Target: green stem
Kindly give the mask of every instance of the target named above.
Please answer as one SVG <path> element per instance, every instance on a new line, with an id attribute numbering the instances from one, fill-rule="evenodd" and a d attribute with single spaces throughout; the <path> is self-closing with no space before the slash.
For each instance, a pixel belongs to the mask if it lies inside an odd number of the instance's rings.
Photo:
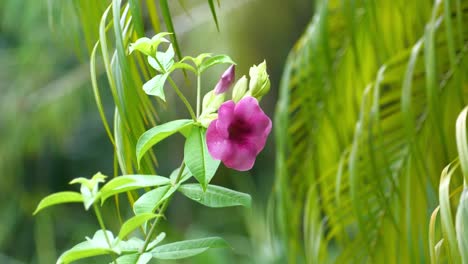
<path id="1" fill-rule="evenodd" d="M 100 211 L 99 208 L 95 202 L 93 205 L 94 210 L 100 226 L 103 231 L 105 239 L 110 249 L 112 248 L 112 245 L 110 240 L 107 234 L 105 225 Z M 114 256 L 111 254 L 114 263 L 117 264 L 117 262 Z"/>
<path id="2" fill-rule="evenodd" d="M 197 120 L 196 116 L 190 104 L 186 98 L 182 93 L 170 76 L 169 75 L 168 79 L 171 85 L 172 86 L 176 93 L 183 102 L 188 110 L 192 119 L 195 121 Z"/>
<path id="3" fill-rule="evenodd" d="M 199 73 L 197 75 L 197 100 L 196 104 L 197 103 L 196 107 L 197 111 L 197 117 L 201 116 L 200 115 L 200 105 L 201 89 L 201 77 Z"/>
<path id="4" fill-rule="evenodd" d="M 157 225 L 159 224 L 160 220 L 162 217 L 169 204 L 169 202 L 172 197 L 172 195 L 166 199 L 163 203 L 159 211 L 159 216 L 154 221 L 147 235 L 143 246 L 140 251 L 140 253 L 141 253 L 145 252 L 151 240 L 155 233 Z M 181 177 L 185 168 L 185 164 L 183 160 L 179 172 L 174 182 L 174 186 L 178 184 Z"/>

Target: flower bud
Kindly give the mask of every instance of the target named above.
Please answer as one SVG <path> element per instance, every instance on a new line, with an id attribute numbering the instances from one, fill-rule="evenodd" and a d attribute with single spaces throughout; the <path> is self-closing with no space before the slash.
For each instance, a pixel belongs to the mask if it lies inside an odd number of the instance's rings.
<path id="1" fill-rule="evenodd" d="M 258 99 L 259 99 L 263 96 L 269 92 L 271 83 L 270 85 L 269 75 L 267 74 L 266 67 L 266 63 L 264 60 L 262 63 L 257 66 L 255 65 L 251 67 L 249 73 L 250 77 L 249 88 L 249 94 L 254 97 Z"/>
<path id="2" fill-rule="evenodd" d="M 221 104 L 224 102 L 225 96 L 224 94 L 215 94 L 215 91 L 210 91 L 204 96 L 202 104 L 202 115 L 205 115 L 210 114 L 217 111 Z"/>
<path id="3" fill-rule="evenodd" d="M 235 77 L 235 65 L 231 65 L 222 75 L 220 79 L 215 87 L 214 92 L 215 90 L 215 94 L 219 94 L 223 93 L 228 90 L 234 81 Z"/>
<path id="4" fill-rule="evenodd" d="M 238 102 L 239 101 L 243 98 L 246 93 L 248 86 L 248 81 L 246 77 L 247 76 L 242 76 L 237 82 L 234 87 L 233 90 L 232 95 L 232 99 L 234 102 Z"/>

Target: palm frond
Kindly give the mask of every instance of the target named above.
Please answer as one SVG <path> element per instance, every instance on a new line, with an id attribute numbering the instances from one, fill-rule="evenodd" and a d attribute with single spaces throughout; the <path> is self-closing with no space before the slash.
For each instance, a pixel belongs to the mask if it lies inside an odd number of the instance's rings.
<path id="1" fill-rule="evenodd" d="M 465 56 L 467 43 L 467 34 L 453 22 L 462 23 L 468 19 L 468 14 L 459 2 L 439 3 L 432 4 L 425 1 L 392 1 L 349 2 L 319 1 L 316 14 L 304 35 L 290 54 L 283 77 L 276 118 L 276 140 L 278 148 L 275 199 L 278 204 L 279 226 L 285 240 L 289 262 L 294 264 L 303 257 L 308 263 L 327 262 L 417 263 L 429 260 L 427 227 L 435 201 L 432 195 L 437 192 L 439 172 L 456 154 L 453 124 L 466 99 L 465 84 L 462 77 L 466 72 Z"/>

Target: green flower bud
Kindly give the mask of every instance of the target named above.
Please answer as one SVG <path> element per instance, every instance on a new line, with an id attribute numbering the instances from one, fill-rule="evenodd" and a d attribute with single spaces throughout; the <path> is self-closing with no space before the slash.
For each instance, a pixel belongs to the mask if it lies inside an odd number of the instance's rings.
<path id="1" fill-rule="evenodd" d="M 270 85 L 269 75 L 267 74 L 266 67 L 266 63 L 264 60 L 262 63 L 257 66 L 255 65 L 251 67 L 249 73 L 250 77 L 249 88 L 249 94 L 254 97 L 258 99 L 259 99 L 263 96 L 269 92 L 271 84 Z"/>
<path id="2" fill-rule="evenodd" d="M 248 81 L 245 75 L 238 80 L 233 89 L 232 95 L 232 99 L 234 102 L 238 102 L 239 101 L 243 98 L 246 93 L 248 86 Z"/>
<path id="3" fill-rule="evenodd" d="M 203 107 L 201 116 L 206 115 L 216 112 L 222 103 L 223 103 L 225 98 L 225 94 L 215 94 L 214 90 L 212 90 L 205 95 L 203 99 L 202 106 Z"/>
<path id="4" fill-rule="evenodd" d="M 216 113 L 211 113 L 209 114 L 203 115 L 199 118 L 198 122 L 204 127 L 207 128 L 213 120 L 214 120 L 218 118 L 218 114 Z"/>

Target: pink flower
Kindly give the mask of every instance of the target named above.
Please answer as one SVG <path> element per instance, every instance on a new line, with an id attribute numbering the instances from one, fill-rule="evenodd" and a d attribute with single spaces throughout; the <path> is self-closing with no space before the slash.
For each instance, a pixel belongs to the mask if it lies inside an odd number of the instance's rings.
<path id="1" fill-rule="evenodd" d="M 220 79 L 215 87 L 215 94 L 217 95 L 223 93 L 228 90 L 234 81 L 235 77 L 235 65 L 231 65 L 222 75 Z"/>
<path id="2" fill-rule="evenodd" d="M 269 117 L 263 111 L 254 97 L 246 96 L 236 104 L 231 100 L 226 102 L 221 105 L 218 111 L 218 119 L 211 122 L 208 128 L 206 136 L 208 150 L 212 157 L 222 161 L 227 167 L 241 171 L 245 171 L 251 169 L 259 152 L 264 148 L 267 138 L 271 130 L 272 123 Z"/>

